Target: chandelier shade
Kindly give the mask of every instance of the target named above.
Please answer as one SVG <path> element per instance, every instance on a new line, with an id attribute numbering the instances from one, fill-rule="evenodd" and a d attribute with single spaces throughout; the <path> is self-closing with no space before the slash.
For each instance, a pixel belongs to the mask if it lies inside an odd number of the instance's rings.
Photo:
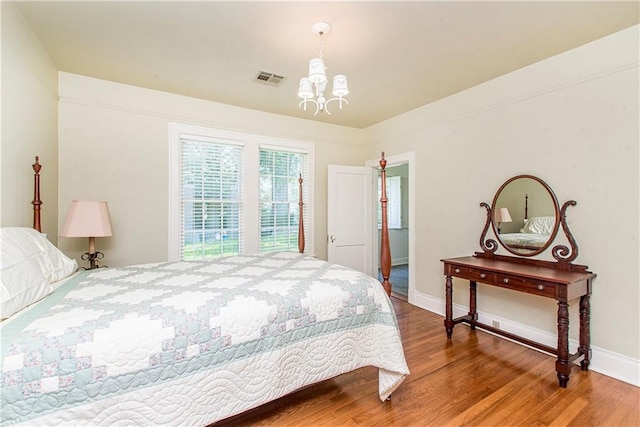
<path id="1" fill-rule="evenodd" d="M 327 68 L 323 58 L 323 50 L 322 37 L 331 30 L 331 26 L 325 22 L 317 22 L 311 28 L 313 33 L 320 37 L 320 47 L 319 56 L 310 60 L 308 68 L 308 76 L 300 79 L 298 90 L 298 95 L 302 100 L 298 106 L 304 110 L 307 111 L 307 104 L 312 104 L 315 108 L 314 116 L 321 112 L 326 112 L 329 116 L 331 113 L 327 107 L 330 102 L 335 101 L 339 101 L 339 109 L 342 109 L 343 105 L 349 103 L 344 97 L 349 94 L 347 79 L 344 74 L 335 75 L 333 78 L 332 98 L 328 99 L 323 95 L 327 87 L 328 79 L 326 73 Z"/>
<path id="2" fill-rule="evenodd" d="M 309 67 L 308 78 L 311 82 L 315 84 L 319 84 L 327 80 L 326 73 L 326 68 L 324 62 L 321 58 L 314 58 L 309 61 Z"/>
<path id="3" fill-rule="evenodd" d="M 300 81 L 298 91 L 298 96 L 303 99 L 307 99 L 312 98 L 314 97 L 314 93 L 313 88 L 311 81 L 306 77 L 304 77 L 300 79 Z"/>
<path id="4" fill-rule="evenodd" d="M 333 93 L 332 91 L 333 96 L 342 97 L 348 95 L 349 91 L 348 89 L 347 80 L 345 75 L 335 75 L 333 81 Z"/>

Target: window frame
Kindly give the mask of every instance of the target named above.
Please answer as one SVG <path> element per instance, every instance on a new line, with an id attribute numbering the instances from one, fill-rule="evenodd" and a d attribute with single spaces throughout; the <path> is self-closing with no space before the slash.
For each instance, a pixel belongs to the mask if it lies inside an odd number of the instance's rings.
<path id="1" fill-rule="evenodd" d="M 314 254 L 314 206 L 313 202 L 314 176 L 314 157 L 315 145 L 311 142 L 307 142 L 219 129 L 176 123 L 169 123 L 169 160 L 168 261 L 180 261 L 181 256 L 180 239 L 180 209 L 181 179 L 180 175 L 181 143 L 182 138 L 206 140 L 227 141 L 231 144 L 243 146 L 242 163 L 242 179 L 244 190 L 242 224 L 244 238 L 243 253 L 257 253 L 260 249 L 260 207 L 259 192 L 260 178 L 259 157 L 261 148 L 304 153 L 307 157 L 307 165 L 308 177 L 304 177 L 305 229 L 305 253 Z"/>

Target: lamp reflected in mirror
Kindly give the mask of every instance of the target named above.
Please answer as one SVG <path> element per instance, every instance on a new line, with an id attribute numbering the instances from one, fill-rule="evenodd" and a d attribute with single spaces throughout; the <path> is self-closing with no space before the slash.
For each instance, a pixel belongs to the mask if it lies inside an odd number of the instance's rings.
<path id="1" fill-rule="evenodd" d="M 495 221 L 496 221 L 498 225 L 497 229 L 499 234 L 501 233 L 501 229 L 500 227 L 503 222 L 507 223 L 512 222 L 512 219 L 510 214 L 508 208 L 500 208 L 496 210 L 495 215 Z"/>

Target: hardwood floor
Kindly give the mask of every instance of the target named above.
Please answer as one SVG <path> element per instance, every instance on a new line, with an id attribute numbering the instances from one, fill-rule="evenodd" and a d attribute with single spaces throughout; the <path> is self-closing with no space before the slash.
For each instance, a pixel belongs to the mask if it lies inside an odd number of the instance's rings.
<path id="1" fill-rule="evenodd" d="M 455 326 L 452 341 L 447 341 L 442 317 L 426 311 L 394 298 L 394 304 L 402 334 L 405 352 L 411 374 L 394 394 L 391 401 L 381 402 L 377 395 L 377 368 L 367 367 L 306 388 L 276 401 L 213 425 L 218 426 L 347 426 L 351 425 L 374 426 L 587 426 L 640 426 L 640 389 L 594 372 L 583 372 L 575 365 L 567 389 L 559 388 L 555 372 L 555 358 L 478 330 L 474 332 L 462 325 Z"/>

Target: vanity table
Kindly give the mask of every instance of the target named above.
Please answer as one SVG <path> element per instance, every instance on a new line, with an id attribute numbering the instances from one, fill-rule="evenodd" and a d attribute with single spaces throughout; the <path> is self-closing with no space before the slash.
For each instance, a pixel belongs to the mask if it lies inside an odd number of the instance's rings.
<path id="1" fill-rule="evenodd" d="M 459 323 L 468 323 L 472 330 L 479 328 L 541 350 L 557 356 L 556 371 L 560 386 L 566 388 L 573 362 L 581 358 L 581 369 L 587 372 L 590 361 L 590 298 L 594 273 L 587 271 L 587 266 L 572 264 L 578 253 L 577 245 L 566 223 L 566 211 L 569 206 L 576 206 L 576 201 L 566 202 L 560 209 L 555 195 L 544 181 L 529 175 L 519 175 L 507 181 L 497 192 L 491 207 L 485 203 L 480 204 L 487 210 L 487 220 L 479 242 L 483 250 L 470 256 L 441 260 L 444 266 L 446 303 L 444 324 L 448 339 L 452 336 L 454 326 Z M 557 303 L 557 347 L 551 347 L 491 326 L 478 321 L 476 296 L 478 283 L 507 289 L 517 292 L 555 299 Z M 528 223 L 544 218 L 548 226 L 540 228 L 542 237 L 536 236 L 538 246 L 508 244 L 497 231 L 499 217 L 491 214 L 507 207 L 516 213 L 520 192 L 525 203 L 523 228 L 518 231 L 526 231 Z M 453 277 L 470 281 L 469 314 L 453 319 Z M 579 346 L 574 354 L 569 353 L 569 302 L 579 299 Z M 551 250 L 555 261 L 528 258 L 545 251 L 555 239 L 561 226 L 571 246 L 557 245 Z M 495 254 L 499 244 L 494 239 L 485 239 L 490 225 L 492 225 L 496 236 L 506 250 L 517 256 L 508 256 Z M 535 198 L 536 206 L 528 207 L 530 194 L 535 191 L 540 195 Z M 534 210 L 533 216 L 528 218 L 530 208 Z"/>

